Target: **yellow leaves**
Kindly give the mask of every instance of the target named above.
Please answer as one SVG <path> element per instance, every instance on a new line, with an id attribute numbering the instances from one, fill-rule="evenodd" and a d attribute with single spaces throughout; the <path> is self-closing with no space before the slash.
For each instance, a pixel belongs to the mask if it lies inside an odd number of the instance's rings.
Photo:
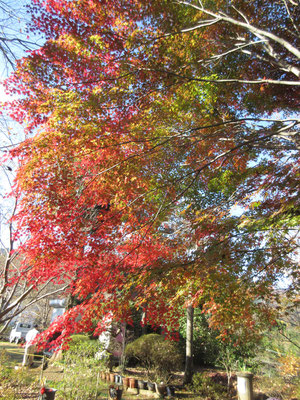
<path id="1" fill-rule="evenodd" d="M 90 41 L 94 42 L 99 48 L 99 49 L 103 49 L 104 47 L 102 39 L 100 35 L 94 35 L 90 36 Z"/>
<path id="2" fill-rule="evenodd" d="M 295 377 L 299 374 L 300 370 L 300 358 L 292 354 L 288 354 L 279 358 L 278 361 L 279 363 L 277 368 L 281 374 L 282 375 L 286 377 Z"/>
<path id="3" fill-rule="evenodd" d="M 196 214 L 196 219 L 195 217 L 194 222 L 201 223 L 207 222 L 211 223 L 215 221 L 217 217 L 217 215 L 216 214 L 212 214 L 206 213 L 202 211 L 197 211 Z"/>
<path id="4" fill-rule="evenodd" d="M 77 40 L 76 41 L 75 37 L 69 34 L 64 34 L 66 35 L 61 35 L 57 42 L 58 42 L 59 45 L 69 51 L 71 51 L 75 53 L 75 54 L 79 54 L 83 49 L 83 45 Z"/>
<path id="5" fill-rule="evenodd" d="M 190 203 L 185 209 L 180 212 L 180 215 L 184 215 L 190 208 L 192 205 L 192 203 Z"/>
<path id="6" fill-rule="evenodd" d="M 252 222 L 252 220 L 250 218 L 243 216 L 241 217 L 241 221 L 239 225 L 238 226 L 239 228 L 243 228 L 250 225 Z"/>

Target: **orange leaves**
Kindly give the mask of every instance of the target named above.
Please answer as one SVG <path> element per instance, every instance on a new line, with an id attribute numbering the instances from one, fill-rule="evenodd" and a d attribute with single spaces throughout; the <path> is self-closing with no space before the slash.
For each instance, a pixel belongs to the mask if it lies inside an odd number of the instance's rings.
<path id="1" fill-rule="evenodd" d="M 255 125 L 262 109 L 271 112 L 273 99 L 262 108 L 260 87 L 218 81 L 233 77 L 241 79 L 262 76 L 260 59 L 246 61 L 248 52 L 238 57 L 232 49 L 232 35 L 240 32 L 239 28 L 228 31 L 219 24 L 188 30 L 204 15 L 198 10 L 171 2 L 137 0 L 127 1 L 37 1 L 32 18 L 47 36 L 47 42 L 21 62 L 9 81 L 9 87 L 22 95 L 22 100 L 11 104 L 11 111 L 19 121 L 27 117 L 29 132 L 36 135 L 15 151 L 23 160 L 18 173 L 18 187 L 22 189 L 22 202 L 18 218 L 20 231 L 30 235 L 25 254 L 35 263 L 35 274 L 40 269 L 45 276 L 64 274 L 74 280 L 73 293 L 85 303 L 80 312 L 90 315 L 98 307 L 99 315 L 110 307 L 115 314 L 127 313 L 130 304 L 149 308 L 149 319 L 156 323 L 174 323 L 187 304 L 202 305 L 211 318 L 211 324 L 227 335 L 235 329 L 255 329 L 253 314 L 264 311 L 253 304 L 259 293 L 267 294 L 277 270 L 273 258 L 284 260 L 283 237 L 276 242 L 272 233 L 267 246 L 269 224 L 289 210 L 280 203 L 287 197 L 296 204 L 296 172 L 288 167 L 293 164 L 293 153 L 285 168 L 276 151 L 284 141 L 272 128 L 285 129 L 285 124 L 265 120 Z M 243 207 L 241 217 L 232 212 L 233 204 Z M 225 6 L 225 2 L 219 2 L 214 9 Z M 103 292 L 110 296 L 105 305 Z M 289 182 L 292 188 L 286 197 Z"/>

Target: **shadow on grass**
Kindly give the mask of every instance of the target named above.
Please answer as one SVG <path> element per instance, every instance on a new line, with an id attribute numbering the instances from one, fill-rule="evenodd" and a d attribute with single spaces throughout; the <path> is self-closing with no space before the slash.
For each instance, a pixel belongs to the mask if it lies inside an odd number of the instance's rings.
<path id="1" fill-rule="evenodd" d="M 24 348 L 16 344 L 7 342 L 0 342 L 0 353 L 3 349 L 4 350 L 6 351 L 10 361 L 15 364 L 21 364 L 23 359 L 24 352 Z"/>

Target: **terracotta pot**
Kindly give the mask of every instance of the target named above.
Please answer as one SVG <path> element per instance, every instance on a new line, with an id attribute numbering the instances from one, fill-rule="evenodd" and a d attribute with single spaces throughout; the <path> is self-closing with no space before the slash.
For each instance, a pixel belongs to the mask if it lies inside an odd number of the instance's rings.
<path id="1" fill-rule="evenodd" d="M 112 383 L 116 382 L 115 381 L 115 374 L 114 373 L 110 373 L 109 376 L 109 381 Z"/>
<path id="2" fill-rule="evenodd" d="M 123 385 L 125 388 L 129 387 L 129 377 L 123 377 L 122 379 Z"/>
<path id="3" fill-rule="evenodd" d="M 101 372 L 101 374 L 100 375 L 102 380 L 105 380 L 106 378 L 106 373 L 105 372 Z"/>
<path id="4" fill-rule="evenodd" d="M 129 387 L 132 388 L 137 388 L 137 379 L 133 378 L 129 378 Z"/>
<path id="5" fill-rule="evenodd" d="M 106 374 L 106 378 L 105 378 L 108 382 L 110 379 L 110 373 L 106 373 L 105 376 Z"/>

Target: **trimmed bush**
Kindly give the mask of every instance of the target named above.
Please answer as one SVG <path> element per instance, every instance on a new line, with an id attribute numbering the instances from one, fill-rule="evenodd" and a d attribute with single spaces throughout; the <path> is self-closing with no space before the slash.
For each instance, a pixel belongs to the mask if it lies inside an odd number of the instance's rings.
<path id="1" fill-rule="evenodd" d="M 90 340 L 88 336 L 79 334 L 74 334 L 76 335 L 72 335 L 68 344 L 70 349 L 77 346 L 83 342 L 89 342 Z"/>
<path id="2" fill-rule="evenodd" d="M 64 360 L 68 359 L 71 363 L 71 359 L 74 362 L 82 362 L 82 360 L 91 361 L 97 364 L 101 363 L 100 361 L 95 359 L 95 354 L 99 351 L 101 346 L 98 340 L 91 340 L 88 336 L 82 335 L 73 335 L 69 343 L 68 344 L 69 348 L 64 351 Z"/>
<path id="3" fill-rule="evenodd" d="M 126 357 L 135 358 L 140 366 L 146 368 L 148 377 L 151 375 L 155 379 L 167 382 L 171 375 L 171 372 L 181 367 L 183 359 L 177 343 L 172 341 L 166 340 L 163 336 L 156 334 L 147 334 L 149 335 L 144 335 L 127 345 L 126 350 Z"/>

